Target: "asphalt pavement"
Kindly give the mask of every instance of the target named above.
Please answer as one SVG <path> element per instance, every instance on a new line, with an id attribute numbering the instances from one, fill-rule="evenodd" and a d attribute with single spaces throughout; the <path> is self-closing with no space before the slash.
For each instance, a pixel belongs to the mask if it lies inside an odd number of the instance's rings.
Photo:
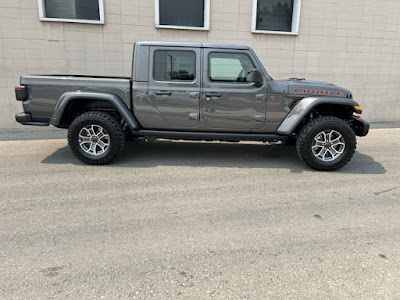
<path id="1" fill-rule="evenodd" d="M 319 172 L 311 170 L 300 162 L 294 148 L 282 145 L 244 144 L 157 141 L 152 143 L 130 142 L 124 155 L 115 163 L 105 166 L 90 166 L 82 164 L 71 154 L 61 131 L 22 134 L 0 133 L 0 144 L 0 299 L 291 299 L 400 299 L 400 128 L 373 129 L 367 137 L 358 139 L 358 150 L 350 163 L 337 172 Z"/>

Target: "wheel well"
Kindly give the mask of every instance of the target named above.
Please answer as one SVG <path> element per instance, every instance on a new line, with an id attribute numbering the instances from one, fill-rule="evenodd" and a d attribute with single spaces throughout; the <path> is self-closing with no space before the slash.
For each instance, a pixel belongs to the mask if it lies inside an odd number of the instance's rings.
<path id="1" fill-rule="evenodd" d="M 296 136 L 300 130 L 303 126 L 303 125 L 307 123 L 311 120 L 316 118 L 320 116 L 331 116 L 339 118 L 345 120 L 349 120 L 353 114 L 354 110 L 352 106 L 340 104 L 325 103 L 327 104 L 320 104 L 312 108 L 312 110 L 307 114 L 293 132 Z"/>
<path id="2" fill-rule="evenodd" d="M 72 99 L 67 105 L 63 113 L 59 127 L 68 128 L 71 123 L 76 117 L 85 112 L 92 111 L 102 111 L 107 112 L 114 116 L 118 119 L 122 119 L 118 111 L 113 104 L 107 101 L 103 100 L 98 100 L 76 99 Z"/>

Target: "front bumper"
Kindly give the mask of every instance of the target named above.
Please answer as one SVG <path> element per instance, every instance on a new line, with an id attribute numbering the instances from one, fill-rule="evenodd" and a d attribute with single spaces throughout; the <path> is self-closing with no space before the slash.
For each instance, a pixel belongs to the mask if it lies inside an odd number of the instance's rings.
<path id="1" fill-rule="evenodd" d="M 364 120 L 353 116 L 352 119 L 352 126 L 357 136 L 358 136 L 362 137 L 367 135 L 369 131 L 370 127 L 370 124 Z"/>
<path id="2" fill-rule="evenodd" d="M 15 118 L 17 122 L 23 125 L 43 126 L 48 126 L 49 124 L 50 123 L 34 121 L 32 120 L 32 116 L 30 113 L 22 112 L 15 115 Z"/>

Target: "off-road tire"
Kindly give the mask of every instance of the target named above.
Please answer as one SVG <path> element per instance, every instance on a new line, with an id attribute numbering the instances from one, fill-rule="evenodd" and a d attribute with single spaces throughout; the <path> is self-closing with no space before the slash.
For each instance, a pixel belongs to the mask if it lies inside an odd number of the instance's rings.
<path id="1" fill-rule="evenodd" d="M 91 111 L 82 114 L 75 118 L 69 127 L 68 134 L 68 143 L 73 153 L 78 159 L 87 164 L 96 165 L 101 165 L 106 164 L 117 158 L 123 151 L 125 147 L 125 134 L 119 121 L 109 114 L 104 112 Z M 103 154 L 96 156 L 85 152 L 79 145 L 79 133 L 82 128 L 90 124 L 102 126 L 106 130 L 110 138 L 110 144 L 107 150 Z"/>
<path id="2" fill-rule="evenodd" d="M 326 171 L 333 171 L 342 167 L 348 163 L 354 155 L 356 147 L 356 136 L 353 130 L 347 122 L 338 118 L 330 116 L 321 116 L 306 123 L 300 131 L 296 141 L 296 149 L 298 154 L 302 161 L 315 170 Z M 332 161 L 326 162 L 319 159 L 313 154 L 312 149 L 313 140 L 320 132 L 325 130 L 334 130 L 338 132 L 343 136 L 345 143 L 345 148 L 342 154 Z"/>

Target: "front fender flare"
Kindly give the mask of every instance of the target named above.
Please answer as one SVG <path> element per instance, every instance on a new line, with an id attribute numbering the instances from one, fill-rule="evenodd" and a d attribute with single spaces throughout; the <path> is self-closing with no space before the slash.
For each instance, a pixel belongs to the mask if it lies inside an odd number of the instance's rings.
<path id="1" fill-rule="evenodd" d="M 137 130 L 141 127 L 139 123 L 122 100 L 117 96 L 113 94 L 106 93 L 86 92 L 74 91 L 76 92 L 66 92 L 61 95 L 54 108 L 52 114 L 50 121 L 50 124 L 57 126 L 61 125 L 61 121 L 67 106 L 72 100 L 86 101 L 93 100 L 99 100 L 106 101 L 112 104 L 115 108 L 121 115 L 126 121 L 128 125 L 131 130 Z"/>
<path id="2" fill-rule="evenodd" d="M 312 109 L 321 104 L 330 104 L 348 106 L 353 108 L 359 104 L 351 99 L 338 98 L 330 97 L 308 97 L 299 101 L 299 102 L 290 112 L 282 122 L 278 128 L 277 131 L 278 134 L 287 135 L 291 135 L 304 118 L 310 113 Z"/>

